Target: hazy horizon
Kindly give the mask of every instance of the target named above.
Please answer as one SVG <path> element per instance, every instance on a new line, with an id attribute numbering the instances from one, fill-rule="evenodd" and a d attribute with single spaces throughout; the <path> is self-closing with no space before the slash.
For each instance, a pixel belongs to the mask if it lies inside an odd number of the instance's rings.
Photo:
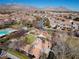
<path id="1" fill-rule="evenodd" d="M 55 7 L 53 8 L 58 7 L 66 7 L 68 9 L 75 11 L 79 11 L 79 0 L 0 0 L 0 4 L 20 4 L 24 5 L 28 6 L 26 5 L 35 7 L 40 8 L 51 7 Z"/>

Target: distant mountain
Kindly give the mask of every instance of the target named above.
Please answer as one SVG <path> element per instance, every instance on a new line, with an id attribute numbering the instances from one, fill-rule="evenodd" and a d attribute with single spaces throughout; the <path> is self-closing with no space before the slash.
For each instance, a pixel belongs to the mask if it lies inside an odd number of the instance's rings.
<path id="1" fill-rule="evenodd" d="M 29 12 L 33 12 L 33 11 L 38 10 L 39 11 L 39 10 L 46 10 L 46 11 L 69 11 L 69 12 L 71 11 L 72 12 L 72 10 L 70 10 L 64 7 L 53 8 L 53 7 L 46 7 L 46 8 L 36 8 L 32 6 L 28 6 L 28 5 L 21 5 L 21 4 L 3 4 L 3 5 L 0 5 L 0 12 L 4 12 L 4 13 L 8 11 L 8 12 L 21 11 L 22 12 L 23 11 L 23 12 L 28 12 L 29 13 Z M 4 11 L 5 11 L 5 12 Z M 75 12 L 76 12 L 76 11 Z"/>
<path id="2" fill-rule="evenodd" d="M 37 10 L 37 8 L 31 6 L 27 6 L 16 4 L 3 4 L 5 5 L 0 5 L 0 12 L 1 10 L 4 11 L 2 10 L 14 11 L 18 10 L 21 11 L 19 10 L 23 11 L 27 11 L 25 12 L 30 11 L 30 12 L 33 11 Z"/>
<path id="3" fill-rule="evenodd" d="M 53 11 L 72 11 L 64 7 L 52 8 L 54 7 L 48 7 L 44 8 L 44 10 Z"/>

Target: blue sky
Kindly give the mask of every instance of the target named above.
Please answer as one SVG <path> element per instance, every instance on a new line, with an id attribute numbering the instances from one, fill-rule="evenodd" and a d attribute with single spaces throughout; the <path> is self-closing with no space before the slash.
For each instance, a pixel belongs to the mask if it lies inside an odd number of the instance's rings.
<path id="1" fill-rule="evenodd" d="M 72 10 L 76 10 L 79 11 L 79 0 L 0 0 L 0 4 L 14 3 L 28 5 L 33 6 L 41 8 L 46 7 L 65 7 Z"/>

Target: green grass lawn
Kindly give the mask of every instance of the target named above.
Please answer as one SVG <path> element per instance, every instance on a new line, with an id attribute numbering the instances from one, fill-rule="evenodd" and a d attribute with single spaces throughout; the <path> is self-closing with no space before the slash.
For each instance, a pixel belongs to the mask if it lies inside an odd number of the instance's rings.
<path id="1" fill-rule="evenodd" d="M 35 41 L 36 38 L 35 35 L 31 34 L 28 34 L 25 39 L 27 43 L 31 44 L 31 43 Z"/>
<path id="2" fill-rule="evenodd" d="M 12 49 L 8 49 L 8 52 L 20 58 L 21 59 L 29 59 L 27 56 L 19 52 Z"/>
<path id="3" fill-rule="evenodd" d="M 3 42 L 4 43 L 8 41 L 8 39 L 2 39 L 4 38 L 0 39 L 0 43 Z"/>

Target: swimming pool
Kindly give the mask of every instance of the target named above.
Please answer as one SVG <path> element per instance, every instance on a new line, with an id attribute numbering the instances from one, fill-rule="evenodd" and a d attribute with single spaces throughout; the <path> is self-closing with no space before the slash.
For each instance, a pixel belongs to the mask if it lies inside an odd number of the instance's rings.
<path id="1" fill-rule="evenodd" d="M 12 32 L 16 31 L 16 30 L 9 28 L 5 29 L 1 29 L 0 32 L 0 36 L 6 35 L 11 33 Z"/>

